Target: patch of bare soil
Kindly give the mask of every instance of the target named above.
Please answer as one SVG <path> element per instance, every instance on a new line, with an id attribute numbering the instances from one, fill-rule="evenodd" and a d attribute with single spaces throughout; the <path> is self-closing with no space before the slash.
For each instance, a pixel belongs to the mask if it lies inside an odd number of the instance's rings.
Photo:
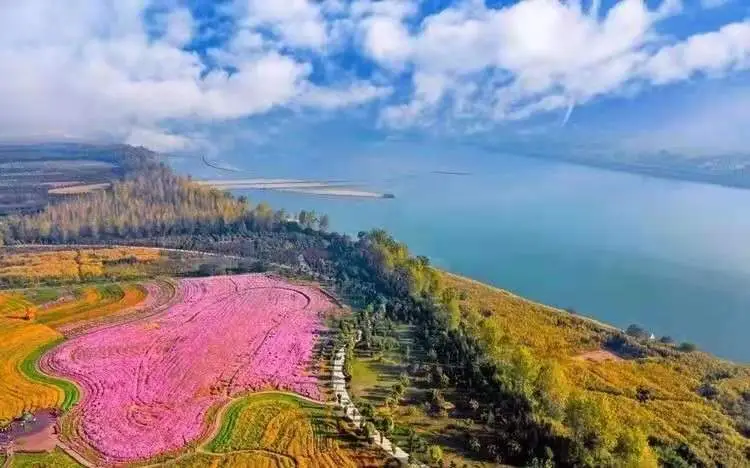
<path id="1" fill-rule="evenodd" d="M 58 443 L 57 434 L 54 426 L 49 426 L 41 431 L 28 436 L 19 437 L 15 440 L 14 447 L 14 452 L 52 452 Z"/>
<path id="2" fill-rule="evenodd" d="M 603 350 L 596 350 L 583 353 L 574 357 L 574 359 L 584 361 L 596 362 L 617 361 L 621 361 L 624 359 L 609 351 Z"/>

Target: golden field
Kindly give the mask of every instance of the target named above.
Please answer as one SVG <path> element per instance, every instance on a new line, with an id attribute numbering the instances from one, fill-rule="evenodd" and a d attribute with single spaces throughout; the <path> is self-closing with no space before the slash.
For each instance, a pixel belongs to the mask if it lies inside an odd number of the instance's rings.
<path id="1" fill-rule="evenodd" d="M 54 330 L 44 325 L 1 317 L 0 322 L 0 396 L 0 426 L 27 411 L 36 409 L 56 407 L 63 399 L 63 392 L 55 386 L 32 381 L 21 372 L 20 367 L 24 360 L 38 349 L 58 340 L 63 337 Z"/>
<path id="2" fill-rule="evenodd" d="M 65 338 L 62 332 L 68 328 L 83 325 L 97 319 L 114 315 L 135 305 L 144 300 L 146 293 L 142 287 L 135 285 L 102 285 L 75 289 L 71 300 L 35 305 L 20 293 L 0 293 L 0 396 L 0 426 L 27 411 L 45 408 L 60 407 L 67 408 L 77 400 L 78 394 L 76 387 L 68 382 L 50 378 L 38 372 L 36 362 L 44 351 Z"/>
<path id="3" fill-rule="evenodd" d="M 0 278 L 19 278 L 37 280 L 77 281 L 105 276 L 108 270 L 108 266 L 123 262 L 151 263 L 157 261 L 161 255 L 157 249 L 133 248 L 97 248 L 90 249 L 49 250 L 27 251 L 5 251 L 0 254 Z"/>
<path id="4" fill-rule="evenodd" d="M 493 347 L 500 356 L 504 349 L 527 349 L 538 362 L 551 362 L 563 372 L 556 384 L 560 394 L 582 394 L 600 402 L 614 426 L 637 428 L 654 441 L 672 446 L 687 442 L 700 459 L 744 464 L 749 442 L 740 432 L 744 423 L 742 409 L 750 394 L 750 368 L 721 360 L 702 352 L 682 352 L 673 346 L 650 342 L 644 343 L 645 355 L 637 358 L 621 357 L 604 349 L 607 338 L 618 330 L 598 322 L 526 300 L 502 290 L 450 274 L 442 274 L 445 286 L 456 290 L 464 320 L 474 326 L 486 346 Z M 710 399 L 699 392 L 707 388 L 712 392 Z M 604 356 L 604 359 L 585 359 L 590 354 Z"/>
<path id="5" fill-rule="evenodd" d="M 206 451 L 214 455 L 225 454 L 230 455 L 244 453 L 273 453 L 275 457 L 266 461 L 273 467 L 295 466 L 305 468 L 337 468 L 371 466 L 378 466 L 377 457 L 360 448 L 354 450 L 343 446 L 342 442 L 336 439 L 335 417 L 330 408 L 302 400 L 288 394 L 274 393 L 264 393 L 249 396 L 231 404 L 224 415 L 221 428 L 215 438 L 207 444 Z M 222 464 L 217 466 L 230 466 Z"/>

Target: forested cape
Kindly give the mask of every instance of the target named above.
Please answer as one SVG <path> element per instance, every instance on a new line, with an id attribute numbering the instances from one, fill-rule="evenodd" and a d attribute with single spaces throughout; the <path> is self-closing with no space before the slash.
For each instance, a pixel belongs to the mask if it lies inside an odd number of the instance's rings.
<path id="1" fill-rule="evenodd" d="M 265 204 L 253 206 L 245 199 L 192 183 L 189 178 L 176 176 L 165 165 L 148 163 L 106 191 L 73 197 L 35 214 L 13 216 L 0 220 L 1 241 L 8 244 L 31 243 L 114 243 L 188 249 L 235 255 L 286 267 L 325 284 L 355 306 L 382 303 L 390 319 L 414 324 L 419 345 L 438 361 L 452 385 L 477 402 L 487 416 L 481 433 L 465 433 L 473 457 L 479 460 L 527 466 L 685 466 L 747 466 L 750 455 L 746 436 L 750 433 L 750 388 L 746 399 L 715 403 L 737 424 L 733 434 L 707 434 L 710 443 L 658 434 L 658 428 L 619 424 L 617 416 L 604 402 L 572 389 L 555 360 L 535 355 L 523 346 L 507 344 L 490 314 L 459 308 L 455 290 L 445 285 L 441 273 L 434 269 L 427 258 L 412 256 L 407 247 L 381 230 L 360 233 L 356 238 L 325 232 L 326 220 L 307 213 L 292 222 L 283 210 L 274 211 Z M 611 329 L 601 338 L 627 344 L 629 338 Z"/>

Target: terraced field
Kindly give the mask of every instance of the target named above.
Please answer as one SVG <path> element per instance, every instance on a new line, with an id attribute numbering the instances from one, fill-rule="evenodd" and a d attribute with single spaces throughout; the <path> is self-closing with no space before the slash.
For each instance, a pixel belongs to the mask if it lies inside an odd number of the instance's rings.
<path id="1" fill-rule="evenodd" d="M 44 357 L 43 367 L 62 377 L 76 381 L 84 390 L 84 395 L 73 416 L 76 422 L 71 438 L 84 443 L 109 460 L 126 461 L 150 458 L 162 453 L 178 450 L 198 439 L 205 430 L 205 421 L 210 409 L 248 391 L 268 389 L 285 389 L 313 398 L 321 397 L 316 380 L 309 370 L 315 337 L 321 325 L 320 314 L 333 306 L 328 298 L 317 290 L 258 275 L 237 276 L 182 280 L 178 295 L 182 300 L 158 316 L 105 328 L 77 337 L 62 344 Z"/>
<path id="2" fill-rule="evenodd" d="M 3 467 L 59 467 L 80 466 L 66 451 L 97 464 L 160 463 L 166 467 L 382 467 L 382 454 L 363 447 L 356 438 L 340 437 L 332 408 L 324 403 L 314 367 L 313 348 L 327 311 L 334 307 L 329 297 L 313 286 L 301 286 L 263 275 L 230 276 L 172 281 L 156 280 L 141 284 L 100 284 L 22 289 L 0 293 L 0 406 L 0 427 L 24 413 L 53 407 L 63 411 L 59 437 L 65 444 L 48 453 L 14 453 Z"/>
<path id="3" fill-rule="evenodd" d="M 147 296 L 147 291 L 139 285 L 126 285 L 122 287 L 114 283 L 100 286 L 85 288 L 80 294 L 77 300 L 40 310 L 37 314 L 37 321 L 65 333 L 96 320 L 125 312 L 144 301 Z"/>
<path id="4" fill-rule="evenodd" d="M 276 467 L 290 466 L 331 468 L 338 467 L 378 466 L 378 456 L 344 447 L 337 437 L 335 418 L 331 407 L 315 404 L 286 394 L 268 393 L 248 396 L 232 403 L 226 411 L 221 428 L 215 438 L 206 445 L 205 450 L 213 454 L 222 454 L 221 462 L 227 463 L 229 457 L 241 455 L 262 455 L 269 466 Z"/>
<path id="5" fill-rule="evenodd" d="M 62 403 L 65 398 L 63 390 L 56 386 L 46 382 L 35 381 L 29 376 L 23 373 L 21 364 L 41 348 L 54 344 L 63 338 L 58 332 L 44 325 L 15 319 L 0 317 L 0 396 L 0 427 L 27 410 L 56 407 Z"/>
<path id="6" fill-rule="evenodd" d="M 170 286 L 160 283 L 151 283 L 144 287 L 133 285 L 123 286 L 112 285 L 84 288 L 78 298 L 46 307 L 42 299 L 54 297 L 49 291 L 44 291 L 37 297 L 29 292 L 0 294 L 0 396 L 0 426 L 25 412 L 45 408 L 58 408 L 67 410 L 79 400 L 79 389 L 69 381 L 50 377 L 38 371 L 37 364 L 43 354 L 64 341 L 66 335 L 122 316 L 130 311 L 153 307 L 157 302 L 168 300 Z M 36 299 L 37 306 L 28 299 Z M 148 300 L 144 300 L 150 290 Z"/>

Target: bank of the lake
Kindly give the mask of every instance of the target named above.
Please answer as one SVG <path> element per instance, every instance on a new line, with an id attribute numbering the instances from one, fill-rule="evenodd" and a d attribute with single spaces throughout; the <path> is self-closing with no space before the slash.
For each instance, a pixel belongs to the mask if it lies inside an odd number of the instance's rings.
<path id="1" fill-rule="evenodd" d="M 750 191 L 630 174 L 544 160 L 506 156 L 473 160 L 447 155 L 420 169 L 416 163 L 348 164 L 331 163 L 330 168 L 316 166 L 317 173 L 283 173 L 283 160 L 259 163 L 254 175 L 292 177 L 320 177 L 327 168 L 329 177 L 363 180 L 369 189 L 397 194 L 394 200 L 353 200 L 254 190 L 236 192 L 290 211 L 305 209 L 330 214 L 333 229 L 351 233 L 376 227 L 386 228 L 418 254 L 429 256 L 437 266 L 554 306 L 568 308 L 622 328 L 637 322 L 657 335 L 669 335 L 678 340 L 688 340 L 723 357 L 750 362 L 750 343 L 744 337 L 750 325 L 750 217 L 744 207 L 750 206 Z M 217 175 L 195 167 L 191 170 L 198 178 Z M 461 175 L 431 171 L 448 167 L 463 171 Z M 251 166 L 239 156 L 229 161 L 236 166 Z"/>

